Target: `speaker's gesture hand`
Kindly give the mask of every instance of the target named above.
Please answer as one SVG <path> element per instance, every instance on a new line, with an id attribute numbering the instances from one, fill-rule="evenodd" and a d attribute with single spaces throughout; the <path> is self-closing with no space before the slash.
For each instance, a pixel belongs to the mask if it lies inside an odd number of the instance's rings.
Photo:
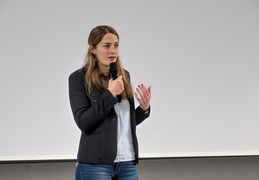
<path id="1" fill-rule="evenodd" d="M 149 88 L 145 87 L 142 83 L 140 86 L 139 84 L 137 89 L 136 87 L 135 97 L 139 103 L 139 106 L 145 111 L 149 108 L 150 104 L 151 96 L 151 86 L 147 87 Z"/>

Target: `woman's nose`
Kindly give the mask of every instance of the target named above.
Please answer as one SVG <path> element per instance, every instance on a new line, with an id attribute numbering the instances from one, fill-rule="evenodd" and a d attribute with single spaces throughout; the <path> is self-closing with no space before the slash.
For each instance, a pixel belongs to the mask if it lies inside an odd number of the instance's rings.
<path id="1" fill-rule="evenodd" d="M 114 54 L 115 53 L 117 52 L 117 48 L 113 46 L 111 46 L 110 51 L 110 52 Z"/>

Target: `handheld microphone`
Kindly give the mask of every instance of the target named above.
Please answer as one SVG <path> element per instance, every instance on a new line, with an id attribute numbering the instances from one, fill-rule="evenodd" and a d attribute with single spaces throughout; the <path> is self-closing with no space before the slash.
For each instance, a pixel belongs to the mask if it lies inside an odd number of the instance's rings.
<path id="1" fill-rule="evenodd" d="M 117 79 L 118 75 L 118 70 L 116 62 L 112 62 L 111 64 L 110 62 L 110 70 L 113 80 Z M 117 95 L 118 102 L 121 102 L 121 95 Z"/>

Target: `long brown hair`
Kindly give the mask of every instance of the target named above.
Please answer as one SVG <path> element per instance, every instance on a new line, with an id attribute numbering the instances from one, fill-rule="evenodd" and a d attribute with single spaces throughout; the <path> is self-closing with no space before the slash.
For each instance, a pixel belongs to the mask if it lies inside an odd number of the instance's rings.
<path id="1" fill-rule="evenodd" d="M 91 95 L 92 90 L 94 86 L 103 91 L 107 89 L 108 88 L 108 84 L 102 82 L 101 76 L 95 55 L 92 53 L 90 47 L 96 47 L 97 44 L 101 41 L 105 34 L 110 33 L 111 33 L 117 36 L 117 37 L 119 41 L 119 36 L 115 29 L 109 26 L 105 25 L 101 25 L 96 27 L 90 32 L 88 40 L 88 44 L 89 46 L 87 54 L 84 65 L 84 67 L 86 71 L 85 77 L 87 84 L 87 88 L 86 86 L 89 95 L 92 100 L 95 100 Z M 118 68 L 118 74 L 122 75 L 123 79 L 124 87 L 124 91 L 121 93 L 122 99 L 126 99 L 133 96 L 133 91 L 132 87 L 130 83 L 130 79 L 125 72 L 123 68 L 123 66 L 119 56 L 117 56 L 117 60 L 116 61 Z"/>

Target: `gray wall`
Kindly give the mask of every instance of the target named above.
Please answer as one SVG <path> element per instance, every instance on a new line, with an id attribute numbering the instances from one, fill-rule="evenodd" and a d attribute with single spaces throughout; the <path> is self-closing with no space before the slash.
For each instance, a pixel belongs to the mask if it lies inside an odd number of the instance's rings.
<path id="1" fill-rule="evenodd" d="M 90 30 L 97 25 L 106 24 L 114 26 L 120 35 L 120 55 L 124 66 L 131 74 L 133 89 L 139 84 L 152 85 L 152 112 L 150 118 L 138 127 L 138 133 L 140 149 L 140 157 L 145 158 L 217 156 L 259 155 L 258 131 L 259 121 L 259 85 L 258 81 L 259 73 L 259 55 L 258 51 L 259 43 L 259 0 L 183 0 L 158 0 L 152 1 L 146 0 L 114 1 L 100 0 L 96 1 L 88 0 L 0 0 L 0 92 L 1 96 L 0 107 L 0 140 L 1 146 L 0 161 L 15 160 L 75 159 L 77 150 L 80 133 L 73 119 L 68 99 L 68 75 L 82 66 L 88 46 L 86 42 Z"/>
<path id="2" fill-rule="evenodd" d="M 259 180 L 259 157 L 226 157 L 224 158 L 210 158 L 176 159 L 161 159 L 141 160 L 138 166 L 140 180 Z M 75 162 L 70 162 L 64 163 L 43 163 L 21 164 L 0 164 L 0 180 L 70 180 L 74 179 Z"/>

